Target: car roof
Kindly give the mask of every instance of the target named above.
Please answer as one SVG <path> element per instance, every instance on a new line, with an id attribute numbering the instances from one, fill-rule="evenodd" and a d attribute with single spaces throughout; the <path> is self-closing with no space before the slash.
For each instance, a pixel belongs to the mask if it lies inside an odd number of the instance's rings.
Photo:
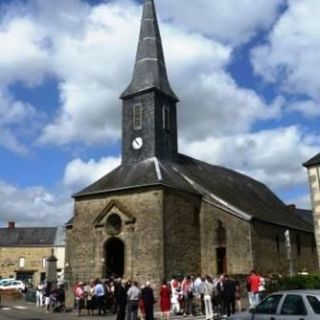
<path id="1" fill-rule="evenodd" d="M 294 290 L 286 290 L 272 293 L 275 294 L 307 294 L 320 295 L 320 288 L 319 290 L 315 289 L 299 289 Z"/>

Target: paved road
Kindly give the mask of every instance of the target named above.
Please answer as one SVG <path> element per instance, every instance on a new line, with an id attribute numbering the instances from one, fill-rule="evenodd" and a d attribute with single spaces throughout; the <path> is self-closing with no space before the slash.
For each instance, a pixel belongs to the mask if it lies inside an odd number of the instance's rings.
<path id="1" fill-rule="evenodd" d="M 46 313 L 44 308 L 36 308 L 33 303 L 28 303 L 22 300 L 16 301 L 4 300 L 0 307 L 0 320 L 60 320 L 70 320 L 79 319 L 75 312 L 61 313 Z M 112 315 L 102 316 L 86 316 L 85 313 L 80 318 L 84 320 L 103 319 L 114 320 L 116 316 Z M 182 318 L 184 317 L 175 317 L 177 316 L 169 318 L 172 320 L 194 319 L 197 320 L 203 320 L 206 318 L 204 316 L 192 317 Z M 154 316 L 159 319 L 161 317 L 157 314 Z"/>

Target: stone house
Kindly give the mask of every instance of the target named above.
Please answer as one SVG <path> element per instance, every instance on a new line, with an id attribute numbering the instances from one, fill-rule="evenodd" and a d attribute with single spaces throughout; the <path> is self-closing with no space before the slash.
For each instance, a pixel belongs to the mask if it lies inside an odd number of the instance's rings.
<path id="1" fill-rule="evenodd" d="M 15 227 L 15 222 L 9 222 L 7 228 L 0 228 L 0 278 L 14 278 L 22 280 L 35 285 L 46 278 L 46 260 L 51 255 L 52 250 L 57 259 L 57 271 L 60 278 L 64 276 L 65 252 L 65 232 L 64 228 L 52 227 Z"/>
<path id="2" fill-rule="evenodd" d="M 68 266 L 68 274 L 71 280 L 88 280 L 95 277 L 103 278 L 112 274 L 136 279 L 141 282 L 152 279 L 156 284 L 177 272 L 186 273 L 207 273 L 213 275 L 224 272 L 235 274 L 247 274 L 253 268 L 261 272 L 276 272 L 287 273 L 289 269 L 288 257 L 292 257 L 294 272 L 304 268 L 310 271 L 317 269 L 317 255 L 314 244 L 313 225 L 302 219 L 262 183 L 235 171 L 203 162 L 179 153 L 177 139 L 177 118 L 176 107 L 178 100 L 169 83 L 164 58 L 161 39 L 153 0 L 145 0 L 139 41 L 132 81 L 121 97 L 123 104 L 122 137 L 122 162 L 120 166 L 83 190 L 75 194 L 74 215 L 67 225 L 66 262 Z"/>

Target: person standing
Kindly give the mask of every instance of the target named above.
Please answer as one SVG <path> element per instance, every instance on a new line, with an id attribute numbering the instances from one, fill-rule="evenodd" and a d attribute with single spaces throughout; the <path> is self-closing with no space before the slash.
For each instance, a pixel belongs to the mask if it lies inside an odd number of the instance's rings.
<path id="1" fill-rule="evenodd" d="M 42 307 L 43 305 L 43 293 L 44 287 L 42 283 L 39 283 L 36 288 L 36 306 L 38 307 Z"/>
<path id="2" fill-rule="evenodd" d="M 235 313 L 235 309 L 236 289 L 236 284 L 235 280 L 231 279 L 227 273 L 224 277 L 224 299 L 226 312 L 227 316 L 231 316 L 230 315 Z"/>
<path id="3" fill-rule="evenodd" d="M 117 309 L 117 316 L 116 320 L 125 320 L 126 310 L 127 302 L 127 298 L 126 281 L 124 280 L 120 280 L 122 281 L 118 284 L 116 292 Z"/>
<path id="4" fill-rule="evenodd" d="M 181 309 L 180 306 L 179 298 L 181 291 L 180 282 L 179 284 L 178 280 L 176 276 L 174 276 L 170 283 L 171 289 L 171 298 L 172 310 L 176 315 L 180 314 Z"/>
<path id="5" fill-rule="evenodd" d="M 241 293 L 241 290 L 240 283 L 237 279 L 236 282 L 236 308 L 238 312 L 241 312 L 242 310 Z"/>
<path id="6" fill-rule="evenodd" d="M 182 288 L 184 299 L 184 304 L 185 302 L 184 309 L 184 315 L 188 315 L 192 316 L 192 312 L 193 294 L 193 283 L 190 275 L 189 275 L 185 277 L 182 283 Z"/>
<path id="7" fill-rule="evenodd" d="M 248 278 L 248 285 L 249 293 L 248 291 L 250 307 L 254 307 L 260 302 L 259 295 L 259 287 L 261 280 L 259 275 L 253 270 L 252 270 L 250 275 Z"/>
<path id="8" fill-rule="evenodd" d="M 213 309 L 212 302 L 213 288 L 212 279 L 209 277 L 207 277 L 207 279 L 204 284 L 203 287 L 204 298 L 205 314 L 206 320 L 212 320 L 213 318 Z"/>
<path id="9" fill-rule="evenodd" d="M 155 301 L 154 294 L 149 281 L 147 281 L 145 286 L 141 291 L 141 296 L 143 301 L 145 312 L 145 320 L 154 320 L 154 313 L 153 308 Z"/>
<path id="10" fill-rule="evenodd" d="M 160 303 L 161 319 L 164 319 L 169 320 L 170 314 L 170 309 L 171 305 L 170 300 L 171 291 L 167 284 L 166 280 L 163 280 L 162 285 L 160 291 Z"/>
<path id="11" fill-rule="evenodd" d="M 84 284 L 83 282 L 79 282 L 79 284 L 77 288 L 76 289 L 75 295 L 77 311 L 78 316 L 82 315 L 81 314 L 81 311 L 84 306 L 85 292 L 84 288 Z"/>
<path id="12" fill-rule="evenodd" d="M 101 313 L 106 314 L 105 303 L 105 288 L 100 279 L 96 279 L 95 284 L 95 289 L 94 294 L 96 298 L 96 300 L 98 311 L 98 315 L 101 315 Z"/>
<path id="13" fill-rule="evenodd" d="M 137 320 L 138 308 L 138 306 L 139 300 L 141 296 L 141 292 L 139 288 L 138 287 L 138 283 L 135 281 L 134 281 L 131 286 L 128 290 L 127 295 L 127 320 Z"/>
<path id="14" fill-rule="evenodd" d="M 45 287 L 44 294 L 44 298 L 46 310 L 47 314 L 48 313 L 50 312 L 51 302 L 51 296 L 52 286 L 50 282 L 47 282 Z"/>

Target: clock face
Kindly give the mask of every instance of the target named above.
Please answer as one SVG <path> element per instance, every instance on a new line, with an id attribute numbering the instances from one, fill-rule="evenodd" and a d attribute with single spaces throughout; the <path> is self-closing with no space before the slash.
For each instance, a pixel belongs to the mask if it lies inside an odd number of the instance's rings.
<path id="1" fill-rule="evenodd" d="M 138 137 L 134 139 L 132 143 L 132 147 L 136 150 L 139 150 L 143 145 L 143 139 L 140 137 Z"/>

